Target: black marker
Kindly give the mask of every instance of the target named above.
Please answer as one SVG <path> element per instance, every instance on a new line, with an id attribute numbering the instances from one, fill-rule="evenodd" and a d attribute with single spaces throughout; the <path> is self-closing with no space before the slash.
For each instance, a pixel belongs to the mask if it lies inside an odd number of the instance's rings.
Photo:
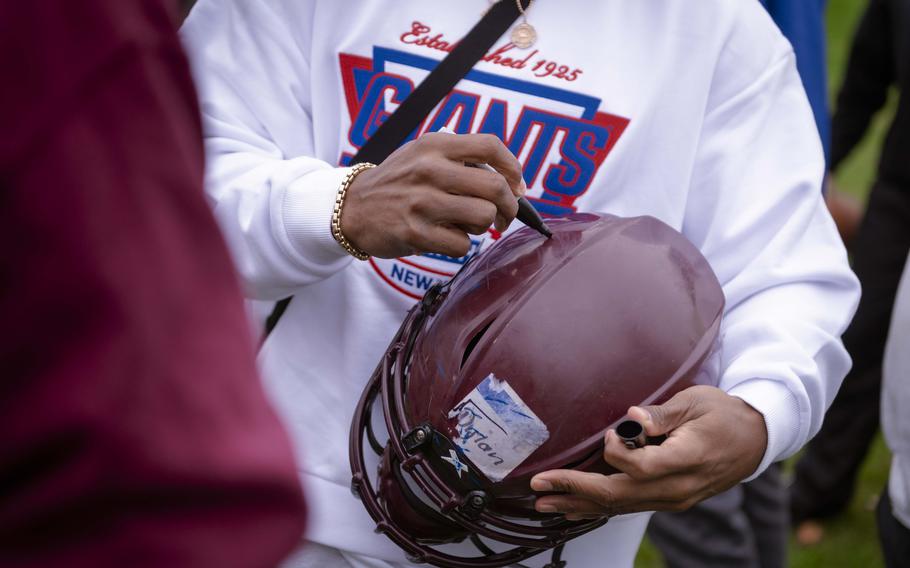
<path id="1" fill-rule="evenodd" d="M 522 196 L 518 198 L 518 211 L 515 217 L 526 225 L 534 229 L 549 239 L 552 237 L 552 233 L 546 225 L 544 221 L 538 212 L 526 197 Z M 486 164 L 465 164 L 471 167 L 477 167 L 494 173 L 498 173 L 495 169 Z"/>
<path id="2" fill-rule="evenodd" d="M 548 239 L 552 237 L 552 233 L 546 225 L 544 221 L 538 212 L 526 197 L 522 196 L 518 198 L 518 212 L 516 217 L 526 225 L 534 229 L 543 235 Z"/>
<path id="3" fill-rule="evenodd" d="M 626 419 L 617 426 L 615 430 L 620 440 L 627 448 L 632 449 L 640 448 L 646 445 L 659 445 L 667 439 L 666 435 L 651 437 L 646 435 L 643 425 L 636 420 Z"/>

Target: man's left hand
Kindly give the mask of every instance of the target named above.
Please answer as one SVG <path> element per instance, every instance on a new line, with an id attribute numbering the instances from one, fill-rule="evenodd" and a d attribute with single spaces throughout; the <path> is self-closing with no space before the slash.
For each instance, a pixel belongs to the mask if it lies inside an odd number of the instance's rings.
<path id="1" fill-rule="evenodd" d="M 536 502 L 537 511 L 564 513 L 569 521 L 645 511 L 681 511 L 736 484 L 753 473 L 761 461 L 767 445 L 767 432 L 763 416 L 742 400 L 713 387 L 695 386 L 680 392 L 662 405 L 630 408 L 628 417 L 640 421 L 648 436 L 669 435 L 662 444 L 629 450 L 612 429 L 606 433 L 604 459 L 620 472 L 611 475 L 565 470 L 552 470 L 538 474 L 530 482 L 534 491 L 553 491 L 565 494 L 539 497 Z"/>

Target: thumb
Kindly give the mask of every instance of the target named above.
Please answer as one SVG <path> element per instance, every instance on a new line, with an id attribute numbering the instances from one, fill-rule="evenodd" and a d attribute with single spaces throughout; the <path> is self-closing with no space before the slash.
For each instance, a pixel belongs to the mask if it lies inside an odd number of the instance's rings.
<path id="1" fill-rule="evenodd" d="M 693 396 L 687 389 L 676 394 L 669 400 L 661 405 L 635 406 L 631 407 L 628 412 L 629 417 L 640 422 L 648 436 L 656 436 L 665 435 L 693 418 L 692 414 L 695 400 Z"/>

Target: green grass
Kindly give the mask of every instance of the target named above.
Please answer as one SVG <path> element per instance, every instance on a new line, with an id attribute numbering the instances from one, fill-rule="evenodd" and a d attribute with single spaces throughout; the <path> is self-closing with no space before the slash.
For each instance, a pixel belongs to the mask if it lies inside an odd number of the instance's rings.
<path id="1" fill-rule="evenodd" d="M 879 567 L 883 565 L 876 528 L 874 510 L 878 497 L 886 482 L 890 460 L 888 451 L 880 435 L 874 443 L 862 468 L 855 495 L 846 513 L 825 523 L 825 538 L 817 545 L 809 547 L 798 546 L 791 539 L 790 554 L 790 566 L 797 568 L 848 568 L 859 567 L 868 568 Z"/>
<path id="2" fill-rule="evenodd" d="M 875 118 L 869 131 L 864 139 L 836 172 L 835 180 L 839 188 L 864 200 L 874 180 L 880 147 L 888 125 L 892 119 L 896 106 L 896 93 L 892 92 L 888 105 Z M 851 41 L 863 9 L 866 3 L 853 0 L 830 0 L 827 13 L 829 89 L 833 109 L 838 87 L 842 83 L 848 60 Z"/>
<path id="3" fill-rule="evenodd" d="M 886 481 L 890 459 L 887 449 L 879 435 L 870 451 L 861 470 L 855 495 L 846 514 L 825 523 L 825 537 L 818 545 L 802 548 L 791 539 L 788 564 L 792 568 L 875 568 L 883 565 L 875 524 L 874 507 Z M 895 97 L 893 92 L 889 104 L 878 114 L 865 138 L 835 174 L 835 181 L 840 189 L 865 200 L 874 179 L 879 151 L 887 127 L 895 110 Z M 833 105 L 837 89 L 843 80 L 853 35 L 866 3 L 853 0 L 829 0 L 827 17 L 829 86 Z M 657 550 L 645 540 L 635 561 L 636 568 L 658 568 L 664 565 Z"/>

